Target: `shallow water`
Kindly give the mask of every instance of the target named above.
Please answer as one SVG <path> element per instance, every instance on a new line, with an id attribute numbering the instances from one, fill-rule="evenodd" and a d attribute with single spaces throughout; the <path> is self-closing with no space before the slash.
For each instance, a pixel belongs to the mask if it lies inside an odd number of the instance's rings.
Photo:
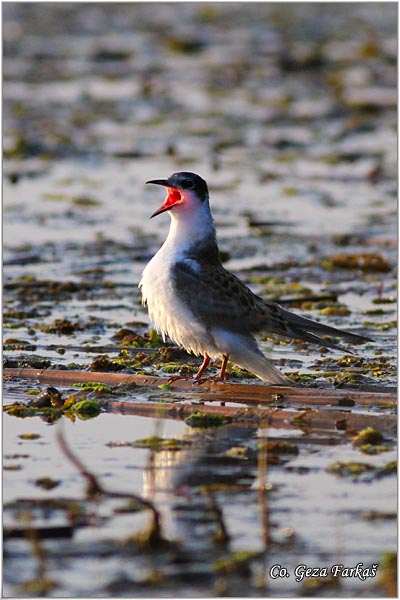
<path id="1" fill-rule="evenodd" d="M 348 355 L 312 346 L 263 338 L 260 344 L 282 370 L 303 385 L 391 388 L 396 384 L 397 47 L 395 3 L 317 4 L 222 3 L 102 4 L 5 3 L 4 8 L 4 142 L 3 221 L 5 366 L 88 369 L 97 357 L 122 358 L 118 331 L 124 327 L 142 338 L 138 349 L 129 347 L 123 372 L 164 375 L 171 363 L 150 347 L 139 361 L 135 356 L 149 340 L 149 319 L 141 305 L 137 284 L 144 266 L 166 237 L 169 217 L 148 218 L 163 199 L 160 190 L 143 183 L 178 170 L 194 170 L 207 180 L 224 263 L 263 297 L 290 301 L 287 307 L 335 326 L 371 336 L 375 341 L 353 347 L 357 359 L 346 363 Z M 95 419 L 48 423 L 38 417 L 20 419 L 5 414 L 3 424 L 5 527 L 29 528 L 66 526 L 72 538 L 5 539 L 4 592 L 5 597 L 54 596 L 294 596 L 316 593 L 323 596 L 391 596 L 388 582 L 382 579 L 386 556 L 396 551 L 396 485 L 394 476 L 338 477 L 325 469 L 336 462 L 361 461 L 379 469 L 395 459 L 395 431 L 383 431 L 389 451 L 367 456 L 351 445 L 353 432 L 334 430 L 306 431 L 289 423 L 279 429 L 263 428 L 247 422 L 200 430 L 178 420 L 118 414 L 105 410 Z M 55 436 L 61 423 L 70 447 L 105 488 L 147 496 L 161 512 L 163 535 L 178 545 L 148 550 L 125 540 L 146 528 L 150 516 L 144 512 L 118 512 L 127 502 L 106 497 L 88 501 L 83 477 L 62 452 Z M 295 581 L 294 566 L 353 566 L 379 564 L 378 576 L 361 581 L 358 577 Z M 199 401 L 199 395 L 139 387 L 116 398 L 127 402 Z M 106 445 L 111 442 L 131 442 L 154 435 L 188 442 L 184 449 L 162 450 Z M 31 401 L 27 392 L 46 388 L 36 382 L 5 380 L 4 404 Z M 266 474 L 258 441 L 265 434 L 270 441 L 293 440 L 300 454 L 268 455 Z M 71 504 L 49 506 L 48 499 L 74 501 L 85 516 L 84 524 L 71 526 Z M 179 356 L 175 368 L 194 372 L 198 359 Z M 234 552 L 259 552 L 233 564 L 221 565 Z M 367 267 L 362 256 L 352 268 L 349 262 L 361 254 L 375 257 L 378 267 Z M 269 569 L 279 563 L 291 576 L 273 579 Z M 233 381 L 254 382 L 248 373 L 232 370 Z M 362 408 L 371 415 L 392 413 L 392 408 Z M 223 521 L 230 541 L 216 543 Z M 58 482 L 51 490 L 36 482 L 43 477 Z M 328 262 L 341 253 L 347 256 L 344 266 Z M 107 402 L 108 396 L 89 392 L 90 397 Z M 65 398 L 78 389 L 59 387 Z M 40 435 L 38 439 L 20 439 L 26 432 Z M 306 301 L 310 297 L 329 296 L 329 300 Z"/>

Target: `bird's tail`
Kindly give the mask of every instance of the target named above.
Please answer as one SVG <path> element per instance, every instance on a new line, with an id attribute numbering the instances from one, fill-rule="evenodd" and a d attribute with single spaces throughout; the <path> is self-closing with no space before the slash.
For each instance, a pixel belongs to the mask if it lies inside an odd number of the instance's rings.
<path id="1" fill-rule="evenodd" d="M 280 305 L 273 303 L 266 303 L 267 315 L 266 321 L 268 330 L 274 333 L 284 336 L 305 341 L 322 346 L 339 350 L 351 353 L 349 350 L 331 341 L 320 337 L 321 336 L 339 337 L 354 343 L 359 343 L 373 340 L 370 338 L 335 328 L 300 316 L 285 309 Z"/>
<path id="2" fill-rule="evenodd" d="M 242 354 L 236 359 L 234 355 L 230 355 L 230 359 L 241 367 L 246 369 L 257 376 L 260 380 L 276 385 L 283 385 L 288 386 L 293 385 L 290 379 L 285 376 L 276 368 L 272 364 L 263 354 L 259 355 L 255 353 L 249 353 L 246 357 Z"/>
<path id="3" fill-rule="evenodd" d="M 257 376 L 263 381 L 273 384 L 286 386 L 293 385 L 291 381 L 286 377 L 276 368 L 272 364 L 262 353 L 258 347 L 256 342 L 253 337 L 237 335 L 232 336 L 225 332 L 214 332 L 214 337 L 218 340 L 223 342 L 223 346 L 228 354 L 231 361 L 246 369 Z"/>

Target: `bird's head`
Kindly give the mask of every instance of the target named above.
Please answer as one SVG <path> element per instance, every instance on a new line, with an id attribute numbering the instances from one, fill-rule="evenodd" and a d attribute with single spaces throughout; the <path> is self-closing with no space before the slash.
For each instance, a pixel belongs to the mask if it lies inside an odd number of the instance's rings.
<path id="1" fill-rule="evenodd" d="M 167 196 L 164 202 L 150 217 L 154 217 L 166 211 L 171 211 L 178 216 L 181 211 L 186 212 L 188 209 L 195 212 L 208 203 L 209 194 L 206 182 L 199 175 L 189 172 L 180 172 L 172 174 L 168 179 L 160 179 L 147 181 L 146 183 L 160 185 L 166 187 L 168 191 Z"/>

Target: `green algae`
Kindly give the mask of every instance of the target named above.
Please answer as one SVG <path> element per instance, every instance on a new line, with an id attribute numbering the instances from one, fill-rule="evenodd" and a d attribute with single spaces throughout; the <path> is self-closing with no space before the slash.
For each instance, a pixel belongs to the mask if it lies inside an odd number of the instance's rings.
<path id="1" fill-rule="evenodd" d="M 224 574 L 241 574 L 247 575 L 250 573 L 249 566 L 253 560 L 260 557 L 260 553 L 251 551 L 236 551 L 227 556 L 216 560 L 214 564 L 214 569 L 217 573 Z"/>
<path id="2" fill-rule="evenodd" d="M 349 308 L 343 305 L 337 305 L 333 306 L 328 306 L 319 310 L 320 314 L 324 316 L 346 316 L 351 314 L 351 312 Z"/>
<path id="3" fill-rule="evenodd" d="M 376 445 L 380 444 L 383 440 L 383 434 L 377 430 L 372 427 L 368 427 L 359 432 L 355 437 L 353 437 L 352 443 L 354 447 L 363 446 L 367 444 L 370 445 Z"/>
<path id="4" fill-rule="evenodd" d="M 191 427 L 195 428 L 199 428 L 220 427 L 225 423 L 230 420 L 226 418 L 216 414 L 196 412 L 191 415 L 185 419 L 185 423 Z"/>
<path id="5" fill-rule="evenodd" d="M 157 332 L 153 329 L 143 335 L 141 335 L 128 328 L 122 328 L 116 332 L 113 336 L 120 346 L 138 348 L 158 348 L 161 346 L 165 345 Z"/>
<path id="6" fill-rule="evenodd" d="M 393 460 L 382 467 L 378 470 L 377 476 L 380 477 L 384 477 L 392 475 L 397 475 L 398 466 L 398 462 L 397 460 Z"/>
<path id="7" fill-rule="evenodd" d="M 299 451 L 298 446 L 291 442 L 287 441 L 267 441 L 266 447 L 268 453 L 277 454 L 287 454 L 298 455 Z"/>
<path id="8" fill-rule="evenodd" d="M 141 504 L 138 500 L 131 498 L 133 499 L 128 499 L 126 503 L 123 505 L 115 508 L 114 511 L 115 514 L 125 514 L 141 512 L 141 511 L 145 510 L 145 508 L 143 504 Z"/>
<path id="9" fill-rule="evenodd" d="M 32 345 L 30 341 L 20 339 L 12 338 L 7 338 L 4 342 L 5 349 L 7 349 L 7 347 L 13 347 L 13 349 L 25 349 L 36 350 L 36 346 Z"/>
<path id="10" fill-rule="evenodd" d="M 24 582 L 20 587 L 23 594 L 29 597 L 45 597 L 51 592 L 57 589 L 58 585 L 57 581 L 50 578 L 44 577 L 46 578 L 35 579 L 28 581 Z"/>
<path id="11" fill-rule="evenodd" d="M 393 446 L 389 446 L 381 445 L 367 443 L 359 446 L 358 449 L 361 452 L 368 455 L 374 455 L 393 450 Z"/>
<path id="12" fill-rule="evenodd" d="M 323 269 L 330 270 L 340 269 L 351 270 L 355 269 L 367 273 L 387 273 L 391 271 L 392 267 L 389 261 L 377 253 L 357 253 L 353 254 L 347 253 L 342 253 L 334 255 L 321 261 L 321 266 Z"/>
<path id="13" fill-rule="evenodd" d="M 107 384 L 103 383 L 95 382 L 85 382 L 81 383 L 74 383 L 72 387 L 78 387 L 85 391 L 93 391 L 98 393 L 102 393 L 113 394 L 115 391 L 115 389 Z"/>
<path id="14" fill-rule="evenodd" d="M 15 403 L 12 405 L 5 405 L 3 408 L 4 412 L 12 416 L 23 418 L 35 416 L 39 416 L 45 414 L 55 416 L 60 416 L 60 411 L 56 409 L 50 408 L 38 408 L 30 407 L 24 404 L 20 403 Z"/>
<path id="15" fill-rule="evenodd" d="M 112 448 L 126 447 L 150 449 L 154 451 L 162 451 L 164 450 L 177 451 L 188 448 L 193 443 L 189 440 L 174 438 L 163 438 L 156 436 L 149 436 L 148 438 L 144 438 L 133 441 L 134 442 L 122 441 L 109 442 L 105 445 Z"/>
<path id="16" fill-rule="evenodd" d="M 52 323 L 48 324 L 43 324 L 37 325 L 34 327 L 45 333 L 55 333 L 59 335 L 70 335 L 74 334 L 77 330 L 81 330 L 82 328 L 81 324 L 74 323 L 68 319 L 64 318 L 56 318 Z"/>
<path id="17" fill-rule="evenodd" d="M 203 40 L 199 38 L 193 37 L 180 37 L 169 34 L 162 37 L 162 41 L 163 43 L 169 51 L 181 54 L 190 54 L 188 55 L 196 54 L 200 52 L 204 49 L 205 45 Z"/>
<path id="18" fill-rule="evenodd" d="M 124 369 L 124 365 L 117 361 L 109 358 L 107 355 L 103 355 L 96 358 L 88 364 L 88 371 L 101 372 L 116 372 L 120 371 Z"/>
<path id="19" fill-rule="evenodd" d="M 74 404 L 68 409 L 72 414 L 78 417 L 83 420 L 93 418 L 99 415 L 101 411 L 99 403 L 95 401 L 91 400 L 80 400 Z"/>
<path id="20" fill-rule="evenodd" d="M 338 461 L 330 465 L 326 468 L 326 472 L 342 477 L 349 477 L 355 480 L 359 479 L 368 481 L 372 479 L 378 479 L 392 475 L 397 474 L 397 460 L 394 460 L 381 467 L 374 467 L 373 465 L 366 463 L 361 463 L 354 461 L 344 462 Z"/>
<path id="21" fill-rule="evenodd" d="M 360 463 L 353 461 L 345 462 L 341 461 L 337 461 L 326 468 L 326 472 L 337 475 L 341 477 L 350 477 L 355 479 L 366 473 L 370 473 L 374 472 L 374 468 L 372 465 L 364 463 Z"/>
<path id="22" fill-rule="evenodd" d="M 388 597 L 397 597 L 398 567 L 397 552 L 388 552 L 383 554 L 379 562 L 379 581 Z"/>
<path id="23" fill-rule="evenodd" d="M 147 438 L 139 439 L 132 443 L 132 447 L 143 448 L 149 448 L 156 451 L 167 450 L 178 451 L 187 448 L 191 446 L 192 442 L 188 440 L 172 438 L 161 438 L 157 436 L 151 436 Z"/>
<path id="24" fill-rule="evenodd" d="M 83 420 L 96 417 L 100 412 L 101 408 L 99 403 L 92 400 L 77 398 L 73 395 L 63 400 L 60 393 L 54 388 L 46 388 L 54 391 L 58 394 L 51 393 L 46 404 L 40 403 L 34 404 L 41 395 L 49 393 L 45 390 L 33 399 L 31 406 L 18 402 L 11 405 L 5 405 L 2 410 L 11 416 L 22 418 L 39 416 L 49 422 L 53 422 L 65 416 L 73 420 L 77 417 Z"/>
<path id="25" fill-rule="evenodd" d="M 301 428 L 310 426 L 310 421 L 307 414 L 312 409 L 308 407 L 304 407 L 301 413 L 301 414 L 290 419 L 290 423 L 293 425 Z"/>
<path id="26" fill-rule="evenodd" d="M 397 303 L 397 299 L 395 297 L 389 296 L 391 297 L 381 297 L 372 299 L 372 303 L 375 304 L 393 304 Z"/>

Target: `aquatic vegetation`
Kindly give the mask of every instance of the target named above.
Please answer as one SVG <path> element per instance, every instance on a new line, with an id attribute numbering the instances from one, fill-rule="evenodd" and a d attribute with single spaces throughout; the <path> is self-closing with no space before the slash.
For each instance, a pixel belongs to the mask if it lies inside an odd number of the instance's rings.
<path id="1" fill-rule="evenodd" d="M 56 488 L 62 482 L 59 480 L 55 480 L 51 478 L 47 477 L 43 477 L 45 478 L 40 478 L 35 480 L 35 485 L 45 490 L 50 490 Z"/>
<path id="2" fill-rule="evenodd" d="M 85 382 L 81 383 L 77 383 L 73 384 L 74 387 L 78 387 L 84 391 L 93 391 L 99 393 L 104 393 L 111 394 L 115 393 L 115 389 L 104 383 L 94 382 Z"/>
<path id="3" fill-rule="evenodd" d="M 34 351 L 36 350 L 36 346 L 32 344 L 28 341 L 19 339 L 11 338 L 7 338 L 4 342 L 5 349 L 6 348 L 12 345 L 13 349 L 16 349 L 29 350 Z"/>
<path id="4" fill-rule="evenodd" d="M 101 410 L 98 402 L 91 400 L 79 400 L 70 406 L 69 410 L 72 414 L 77 416 L 81 419 L 86 419 L 95 417 L 99 415 Z"/>
<path id="5" fill-rule="evenodd" d="M 132 330 L 127 328 L 122 328 L 113 335 L 113 339 L 118 340 L 119 345 L 140 348 L 159 348 L 163 343 L 161 338 L 153 328 L 147 333 L 140 335 L 136 333 Z"/>
<path id="6" fill-rule="evenodd" d="M 352 254 L 340 253 L 342 254 L 337 254 L 323 260 L 321 264 L 322 268 L 329 270 L 338 269 L 345 269 L 347 270 L 356 269 L 366 273 L 385 273 L 391 271 L 392 267 L 389 261 L 377 253 L 364 253 Z"/>
<path id="7" fill-rule="evenodd" d="M 351 314 L 351 311 L 345 306 L 341 305 L 338 305 L 334 306 L 328 306 L 319 310 L 320 314 L 324 316 L 346 316 Z"/>
<path id="8" fill-rule="evenodd" d="M 338 461 L 326 467 L 327 472 L 337 475 L 341 477 L 350 477 L 355 479 L 366 473 L 374 472 L 374 467 L 370 464 L 354 462 L 344 462 Z"/>
<path id="9" fill-rule="evenodd" d="M 55 319 L 51 324 L 44 324 L 38 325 L 35 327 L 43 332 L 48 333 L 56 333 L 60 335 L 70 335 L 74 333 L 82 327 L 78 324 L 74 323 L 67 319 Z"/>
<path id="10" fill-rule="evenodd" d="M 379 477 L 384 477 L 392 475 L 397 475 L 398 468 L 398 464 L 397 460 L 393 460 L 382 467 L 378 470 L 377 475 Z"/>
<path id="11" fill-rule="evenodd" d="M 387 552 L 381 557 L 379 565 L 379 580 L 386 593 L 389 597 L 397 597 L 398 566 L 397 553 L 393 552 Z"/>
<path id="12" fill-rule="evenodd" d="M 266 449 L 268 453 L 277 454 L 291 454 L 298 455 L 299 451 L 298 447 L 290 441 L 283 441 L 279 442 L 273 441 L 267 441 Z"/>
<path id="13" fill-rule="evenodd" d="M 384 438 L 382 433 L 372 427 L 367 428 L 362 430 L 353 438 L 352 442 L 354 447 L 362 446 L 366 444 L 373 445 L 377 445 L 381 443 Z"/>
<path id="14" fill-rule="evenodd" d="M 113 447 L 123 447 L 146 448 L 156 451 L 168 450 L 177 451 L 190 447 L 192 444 L 191 440 L 171 438 L 163 438 L 156 436 L 152 436 L 136 440 L 132 442 L 125 442 L 121 441 L 113 442 L 109 442 L 106 446 Z"/>
<path id="15" fill-rule="evenodd" d="M 367 443 L 359 446 L 358 448 L 362 453 L 370 455 L 380 454 L 380 453 L 389 451 L 393 450 L 393 446 L 384 445 L 380 445 L 376 444 Z"/>
<path id="16" fill-rule="evenodd" d="M 397 473 L 397 459 L 381 467 L 374 467 L 373 465 L 366 463 L 361 463 L 353 461 L 346 462 L 338 461 L 332 464 L 327 467 L 327 472 L 337 475 L 340 477 L 349 477 L 355 480 L 359 480 L 369 481 L 373 478 L 380 478 L 392 475 Z"/>
<path id="17" fill-rule="evenodd" d="M 185 423 L 191 427 L 195 428 L 199 428 L 220 427 L 227 422 L 227 419 L 219 415 L 209 413 L 195 412 L 185 419 Z"/>
<path id="18" fill-rule="evenodd" d="M 77 397 L 73 394 L 67 398 L 63 398 L 59 391 L 55 388 L 49 387 L 33 398 L 28 405 L 18 402 L 11 405 L 4 405 L 3 410 L 9 415 L 22 418 L 38 416 L 49 422 L 53 422 L 65 416 L 72 420 L 76 417 L 83 420 L 93 418 L 99 415 L 101 411 L 100 404 L 93 400 L 89 400 L 81 397 Z M 29 436 L 23 439 L 36 439 L 36 434 L 25 434 Z"/>
<path id="19" fill-rule="evenodd" d="M 110 360 L 106 354 L 95 359 L 88 365 L 88 369 L 92 371 L 107 372 L 117 372 L 123 370 L 124 366 L 114 360 Z"/>
<path id="20" fill-rule="evenodd" d="M 260 557 L 260 554 L 256 552 L 246 551 L 236 551 L 225 557 L 215 561 L 214 566 L 216 572 L 226 574 L 249 574 L 249 567 L 252 561 Z"/>
<path id="21" fill-rule="evenodd" d="M 158 387 L 159 389 L 169 391 L 171 390 L 171 386 L 168 384 L 160 384 Z"/>

